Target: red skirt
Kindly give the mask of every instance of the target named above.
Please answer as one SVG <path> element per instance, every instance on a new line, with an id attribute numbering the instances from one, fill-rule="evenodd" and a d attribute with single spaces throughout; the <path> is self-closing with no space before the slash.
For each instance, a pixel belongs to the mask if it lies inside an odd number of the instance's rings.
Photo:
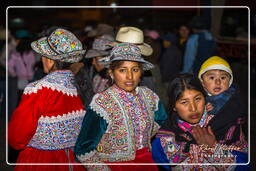
<path id="1" fill-rule="evenodd" d="M 135 159 L 130 161 L 118 162 L 105 162 L 108 163 L 121 163 L 124 165 L 108 165 L 108 166 L 111 170 L 112 171 L 146 171 L 158 171 L 157 165 L 129 165 L 129 163 L 156 163 L 153 161 L 152 154 L 147 147 L 142 149 L 138 150 L 137 149 Z"/>
<path id="2" fill-rule="evenodd" d="M 17 163 L 53 163 L 51 164 L 58 163 L 76 163 L 75 158 L 73 151 L 69 149 L 67 150 L 59 150 L 49 151 L 41 150 L 29 147 L 28 147 L 21 151 L 17 159 Z M 15 169 L 13 170 L 18 171 L 69 171 L 71 168 L 75 171 L 85 171 L 85 169 L 83 165 L 16 165 Z"/>

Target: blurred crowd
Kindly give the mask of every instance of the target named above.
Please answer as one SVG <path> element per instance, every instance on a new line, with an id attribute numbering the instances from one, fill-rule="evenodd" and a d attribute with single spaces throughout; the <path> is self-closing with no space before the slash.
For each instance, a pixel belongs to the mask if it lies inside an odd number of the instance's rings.
<path id="1" fill-rule="evenodd" d="M 145 85 L 157 93 L 161 98 L 166 106 L 168 100 L 166 94 L 167 83 L 171 80 L 179 73 L 183 73 L 188 72 L 193 73 L 197 73 L 200 66 L 207 58 L 216 54 L 216 42 L 212 34 L 208 31 L 204 21 L 199 17 L 194 17 L 190 22 L 179 25 L 176 29 L 168 32 L 163 32 L 162 30 L 150 29 L 141 30 L 135 27 L 125 31 L 138 32 L 139 36 L 135 38 L 136 43 L 143 43 L 152 47 L 152 51 L 142 56 L 156 66 L 153 70 L 144 72 L 143 79 L 140 85 Z M 30 82 L 37 80 L 45 76 L 40 56 L 33 52 L 30 46 L 31 41 L 39 37 L 46 36 L 58 26 L 53 26 L 45 29 L 38 33 L 34 33 L 27 29 L 23 28 L 8 30 L 8 48 L 6 48 L 4 30 L 3 28 L 1 39 L 1 55 L 0 59 L 1 69 L 1 110 L 5 112 L 5 79 L 6 61 L 7 59 L 8 71 L 8 112 L 9 116 L 17 106 L 25 86 Z M 73 65 L 73 72 L 78 73 L 79 77 L 82 81 L 87 80 L 86 84 L 92 84 L 94 94 L 107 88 L 106 68 L 97 61 L 108 54 L 103 52 L 111 49 L 103 46 L 115 41 L 119 38 L 121 42 L 126 42 L 122 36 L 118 37 L 117 32 L 121 26 L 114 27 L 104 23 L 98 23 L 96 26 L 92 25 L 88 25 L 82 30 L 74 30 L 74 32 L 82 42 L 83 46 L 87 48 L 87 53 L 82 61 Z M 83 98 L 89 98 L 93 94 L 88 94 Z M 91 86 L 85 85 L 85 89 Z M 6 57 L 8 53 L 8 60 Z"/>

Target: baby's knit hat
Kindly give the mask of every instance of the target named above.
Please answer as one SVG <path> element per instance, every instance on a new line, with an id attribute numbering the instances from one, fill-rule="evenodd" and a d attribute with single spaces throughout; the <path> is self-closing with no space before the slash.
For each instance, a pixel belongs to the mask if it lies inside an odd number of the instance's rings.
<path id="1" fill-rule="evenodd" d="M 232 84 L 233 80 L 233 76 L 231 68 L 228 62 L 222 58 L 218 56 L 213 56 L 209 58 L 202 64 L 198 74 L 198 77 L 201 81 L 203 79 L 201 78 L 203 74 L 210 70 L 216 70 L 214 69 L 221 70 L 225 71 L 230 74 L 231 78 L 230 77 L 229 87 Z"/>

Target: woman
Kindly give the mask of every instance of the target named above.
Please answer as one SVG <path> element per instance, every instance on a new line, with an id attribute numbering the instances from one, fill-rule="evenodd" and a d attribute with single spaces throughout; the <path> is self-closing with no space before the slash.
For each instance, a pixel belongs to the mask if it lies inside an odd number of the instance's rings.
<path id="1" fill-rule="evenodd" d="M 240 152 L 246 152 L 246 150 L 243 146 L 244 143 L 242 139 L 240 146 L 229 146 L 217 141 L 211 128 L 207 125 L 214 115 L 208 115 L 205 108 L 205 92 L 198 78 L 195 77 L 189 74 L 181 74 L 172 81 L 170 85 L 169 93 L 172 115 L 169 121 L 165 123 L 163 127 L 157 135 L 157 137 L 153 142 L 152 147 L 154 160 L 158 163 L 170 163 L 174 164 L 179 163 L 185 164 L 186 163 L 202 163 L 200 164 L 209 163 L 235 163 L 238 161 L 238 155 L 242 156 Z M 207 165 L 178 165 L 171 168 L 177 170 L 217 170 L 230 169 L 236 166 L 224 165 L 213 166 Z M 170 166 L 163 166 L 165 169 L 170 170 Z"/>
<path id="2" fill-rule="evenodd" d="M 154 66 L 142 58 L 140 50 L 137 46 L 129 43 L 122 43 L 114 46 L 111 52 L 110 56 L 106 57 L 103 63 L 108 64 L 109 70 L 109 74 L 112 80 L 113 84 L 111 87 L 104 91 L 96 94 L 93 99 L 87 110 L 78 139 L 75 146 L 75 153 L 80 162 L 87 163 L 154 163 L 153 162 L 150 150 L 150 139 L 156 132 L 161 124 L 167 117 L 165 110 L 157 95 L 148 88 L 138 86 L 142 75 L 142 71 L 150 69 Z M 86 169 L 93 169 L 130 170 L 148 169 L 149 170 L 157 170 L 156 165 L 143 166 L 127 165 L 118 166 L 120 165 L 93 165 L 87 165 Z"/>
<path id="3" fill-rule="evenodd" d="M 94 40 L 92 47 L 87 53 L 85 57 L 87 59 L 92 59 L 92 65 L 94 69 L 95 72 L 92 74 L 94 74 L 92 82 L 93 84 L 92 83 L 93 90 L 95 94 L 105 90 L 109 87 L 107 68 L 101 63 L 98 61 L 100 60 L 106 56 L 109 55 L 111 46 L 108 45 L 111 44 L 111 41 L 103 37 L 104 35 L 103 36 Z"/>
<path id="4" fill-rule="evenodd" d="M 11 53 L 10 58 L 8 61 L 8 70 L 11 77 L 16 77 L 18 82 L 17 81 L 18 91 L 18 98 L 19 100 L 27 84 L 32 80 L 34 73 L 33 68 L 35 64 L 36 61 L 34 52 L 31 50 L 30 43 L 31 43 L 30 38 L 23 38 L 19 39 L 16 49 Z"/>
<path id="5" fill-rule="evenodd" d="M 9 123 L 8 132 L 8 143 L 14 148 L 21 151 L 16 163 L 43 163 L 49 165 L 17 165 L 14 170 L 67 170 L 71 169 L 76 170 L 84 170 L 83 166 L 61 165 L 56 165 L 56 163 L 75 163 L 74 154 L 72 149 L 75 144 L 85 112 L 75 84 L 74 75 L 69 69 L 70 65 L 81 60 L 85 52 L 82 48 L 81 42 L 69 31 L 62 29 L 55 29 L 49 37 L 44 37 L 36 41 L 32 42 L 31 47 L 42 56 L 42 60 L 44 72 L 49 73 L 45 77 L 26 86 L 20 104 L 14 112 Z"/>

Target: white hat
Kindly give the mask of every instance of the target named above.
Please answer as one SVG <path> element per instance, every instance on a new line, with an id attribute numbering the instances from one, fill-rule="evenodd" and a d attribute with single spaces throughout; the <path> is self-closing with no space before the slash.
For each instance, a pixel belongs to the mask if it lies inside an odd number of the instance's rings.
<path id="1" fill-rule="evenodd" d="M 147 56 L 151 55 L 153 52 L 153 50 L 149 44 L 144 43 L 144 36 L 142 30 L 139 29 L 135 27 L 121 27 L 118 32 L 116 36 L 116 39 L 117 43 L 130 43 L 134 44 L 140 48 L 141 52 L 142 55 Z"/>

